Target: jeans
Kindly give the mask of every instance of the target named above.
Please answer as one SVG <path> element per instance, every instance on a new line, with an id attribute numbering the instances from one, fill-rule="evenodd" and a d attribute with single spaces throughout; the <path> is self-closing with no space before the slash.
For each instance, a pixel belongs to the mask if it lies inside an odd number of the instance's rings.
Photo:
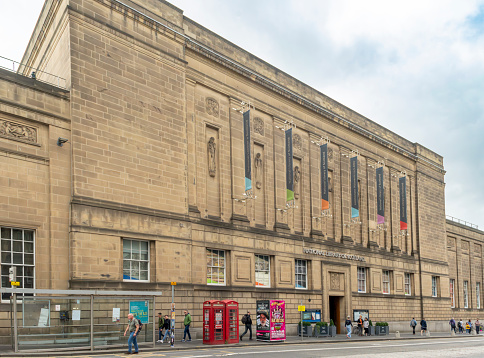
<path id="1" fill-rule="evenodd" d="M 352 327 L 351 325 L 347 325 L 346 327 L 347 331 L 347 335 L 350 339 L 351 337 L 351 333 Z"/>
<path id="2" fill-rule="evenodd" d="M 413 331 L 413 335 L 415 335 L 415 327 L 417 326 L 412 326 Z"/>
<path id="3" fill-rule="evenodd" d="M 245 332 L 241 335 L 241 339 L 247 332 L 248 331 L 250 331 L 250 339 L 252 339 L 252 329 L 251 325 L 245 325 Z"/>
<path id="4" fill-rule="evenodd" d="M 189 327 L 191 326 L 187 325 L 185 326 L 184 335 L 183 339 L 185 340 L 187 333 L 188 335 L 188 339 L 191 340 L 191 337 L 189 329 Z"/>
<path id="5" fill-rule="evenodd" d="M 165 329 L 165 332 L 162 340 L 164 341 L 165 340 L 167 336 L 171 337 L 171 331 L 169 329 Z"/>
<path id="6" fill-rule="evenodd" d="M 132 351 L 132 343 L 134 346 L 135 352 L 138 352 L 137 336 L 134 336 L 135 332 L 130 332 L 130 335 L 128 341 L 128 352 L 131 353 Z"/>
<path id="7" fill-rule="evenodd" d="M 157 340 L 161 340 L 162 332 L 162 328 L 159 328 L 159 339 Z"/>

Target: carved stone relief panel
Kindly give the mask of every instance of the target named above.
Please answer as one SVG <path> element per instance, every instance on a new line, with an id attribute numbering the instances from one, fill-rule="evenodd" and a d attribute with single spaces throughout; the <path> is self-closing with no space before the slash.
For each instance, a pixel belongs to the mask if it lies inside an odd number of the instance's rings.
<path id="1" fill-rule="evenodd" d="M 293 137 L 293 147 L 297 150 L 302 150 L 302 140 L 300 135 L 298 134 L 294 134 Z"/>
<path id="2" fill-rule="evenodd" d="M 213 98 L 209 97 L 207 97 L 206 100 L 206 110 L 208 114 L 214 116 L 214 117 L 218 117 L 219 115 L 219 104 L 217 100 Z"/>
<path id="3" fill-rule="evenodd" d="M 477 257 L 481 257 L 482 253 L 482 245 L 478 244 L 474 244 L 474 252 Z"/>
<path id="4" fill-rule="evenodd" d="M 18 123 L 1 119 L 0 120 L 0 135 L 9 138 L 19 139 L 25 141 L 33 143 L 37 143 L 37 129 L 33 127 L 28 126 Z"/>
<path id="5" fill-rule="evenodd" d="M 468 241 L 461 241 L 462 252 L 463 251 L 465 253 L 469 253 L 469 246 L 470 246 Z"/>
<path id="6" fill-rule="evenodd" d="M 344 289 L 341 279 L 344 276 L 340 273 L 330 272 L 330 290 L 334 290 L 337 291 L 342 290 Z"/>
<path id="7" fill-rule="evenodd" d="M 253 128 L 254 132 L 263 136 L 264 136 L 264 121 L 259 117 L 255 117 L 253 121 Z"/>
<path id="8" fill-rule="evenodd" d="M 455 251 L 456 249 L 456 239 L 453 237 L 448 237 L 447 240 L 447 246 L 449 250 Z"/>
<path id="9" fill-rule="evenodd" d="M 254 162 L 255 172 L 255 176 L 256 188 L 258 189 L 262 189 L 263 171 L 263 160 L 262 153 L 258 151 L 255 155 Z"/>

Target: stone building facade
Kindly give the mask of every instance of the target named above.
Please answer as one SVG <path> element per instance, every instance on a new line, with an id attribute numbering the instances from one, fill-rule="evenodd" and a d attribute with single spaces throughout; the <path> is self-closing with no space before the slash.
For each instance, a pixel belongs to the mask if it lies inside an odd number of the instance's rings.
<path id="1" fill-rule="evenodd" d="M 386 321 L 393 328 L 407 329 L 410 318 L 425 316 L 432 329 L 444 328 L 453 311 L 476 318 L 479 314 L 477 283 L 482 284 L 482 251 L 483 233 L 445 220 L 443 157 L 416 143 L 412 143 L 297 80 L 182 15 L 183 11 L 162 0 L 47 0 L 21 63 L 66 78 L 66 91 L 21 76 L 0 72 L 0 123 L 22 128 L 21 135 L 0 133 L 2 179 L 2 235 L 35 235 L 35 273 L 31 276 L 36 288 L 75 289 L 169 290 L 171 281 L 177 281 L 175 300 L 180 314 L 185 308 L 192 312 L 195 330 L 201 327 L 201 304 L 208 299 L 236 299 L 242 311 L 254 308 L 257 299 L 285 299 L 290 333 L 299 319 L 297 306 L 302 300 L 308 308 L 321 309 L 323 321 L 335 320 L 339 330 L 345 317 L 355 310 L 368 310 L 373 322 Z M 241 102 L 251 102 L 251 146 L 255 200 L 244 200 L 244 153 Z M 295 207 L 287 210 L 285 180 L 284 123 L 294 123 Z M 322 217 L 320 207 L 320 164 L 318 141 L 323 137 L 329 139 L 328 157 L 330 210 Z M 351 220 L 350 158 L 358 152 L 360 219 Z M 377 226 L 375 169 L 384 162 L 385 227 Z M 405 175 L 408 229 L 400 230 L 398 181 Z M 168 310 L 171 297 L 163 297 L 158 308 Z M 467 308 L 462 295 L 465 281 L 468 285 Z M 1 304 L 5 327 L 9 305 Z M 62 147 L 55 145 L 59 136 L 69 140 Z"/>

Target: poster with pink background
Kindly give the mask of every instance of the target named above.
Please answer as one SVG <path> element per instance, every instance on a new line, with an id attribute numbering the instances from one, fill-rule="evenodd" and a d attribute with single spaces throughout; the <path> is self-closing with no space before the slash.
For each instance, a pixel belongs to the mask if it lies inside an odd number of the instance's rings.
<path id="1" fill-rule="evenodd" d="M 285 320 L 285 301 L 281 300 L 270 300 L 270 341 L 284 340 L 286 339 Z"/>

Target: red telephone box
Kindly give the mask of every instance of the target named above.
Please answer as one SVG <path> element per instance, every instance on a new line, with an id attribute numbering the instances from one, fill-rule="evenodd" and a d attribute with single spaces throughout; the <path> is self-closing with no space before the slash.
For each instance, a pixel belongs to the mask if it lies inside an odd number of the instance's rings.
<path id="1" fill-rule="evenodd" d="M 224 344 L 225 305 L 222 301 L 214 300 L 210 300 L 203 303 L 203 344 L 208 344 L 212 345 L 219 344 Z"/>
<path id="2" fill-rule="evenodd" d="M 238 343 L 239 341 L 239 308 L 238 302 L 231 300 L 226 300 L 222 301 L 225 305 L 225 321 L 224 334 L 225 342 L 229 344 L 232 343 Z"/>

